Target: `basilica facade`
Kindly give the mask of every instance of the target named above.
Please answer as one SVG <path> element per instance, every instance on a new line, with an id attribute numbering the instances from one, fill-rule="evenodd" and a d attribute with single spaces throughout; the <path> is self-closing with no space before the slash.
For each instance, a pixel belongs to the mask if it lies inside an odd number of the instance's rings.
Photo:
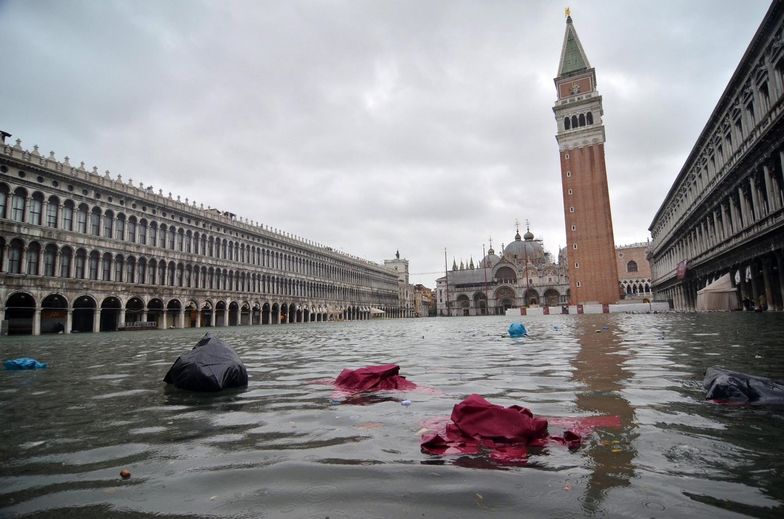
<path id="1" fill-rule="evenodd" d="M 43 157 L 36 146 L 31 150 L 4 141 L 11 135 L 1 132 L 0 153 L 0 333 L 23 334 L 93 332 L 126 329 L 255 325 L 404 316 L 399 297 L 398 273 L 383 266 L 237 216 L 188 201 L 121 178 L 71 165 L 68 158 L 57 160 L 53 152 Z"/>
<path id="2" fill-rule="evenodd" d="M 474 265 L 472 260 L 467 267 L 463 262 L 460 267 L 455 263 L 445 276 L 438 279 L 436 291 L 437 315 L 444 316 L 491 315 L 502 314 L 509 308 L 527 306 L 554 306 L 568 304 L 570 295 L 568 271 L 565 250 L 560 251 L 558 262 L 554 262 L 539 240 L 528 230 L 522 237 L 518 231 L 513 241 L 500 251 L 500 256 L 495 253 L 492 245 L 478 265 Z"/>

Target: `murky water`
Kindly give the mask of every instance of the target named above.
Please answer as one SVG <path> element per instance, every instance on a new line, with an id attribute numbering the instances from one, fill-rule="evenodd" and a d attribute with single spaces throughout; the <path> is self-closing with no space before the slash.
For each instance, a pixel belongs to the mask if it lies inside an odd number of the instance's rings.
<path id="1" fill-rule="evenodd" d="M 176 357 L 193 346 L 201 333 L 197 330 L 0 338 L 1 358 L 31 356 L 49 363 L 49 369 L 33 372 L 0 371 L 0 516 L 77 517 L 213 516 L 222 517 L 681 517 L 784 517 L 784 410 L 720 406 L 703 401 L 702 372 L 712 364 L 784 379 L 784 314 L 735 314 L 717 315 L 618 315 L 523 317 L 532 337 L 520 340 L 501 337 L 512 319 L 503 317 L 373 321 L 216 329 L 219 336 L 236 349 L 248 368 L 251 381 L 247 390 L 217 395 L 189 394 L 165 387 L 161 380 Z M 473 392 L 501 405 L 522 404 L 538 415 L 562 417 L 619 415 L 622 428 L 596 430 L 578 451 L 555 447 L 532 453 L 526 466 L 499 465 L 482 456 L 434 457 L 420 453 L 419 432 L 425 419 L 450 414 L 453 405 Z M 342 368 L 390 362 L 401 364 L 401 375 L 441 391 L 386 394 L 352 404 L 331 404 L 332 387 L 311 381 L 336 376 Z M 118 476 L 124 467 L 133 474 L 127 481 Z"/>

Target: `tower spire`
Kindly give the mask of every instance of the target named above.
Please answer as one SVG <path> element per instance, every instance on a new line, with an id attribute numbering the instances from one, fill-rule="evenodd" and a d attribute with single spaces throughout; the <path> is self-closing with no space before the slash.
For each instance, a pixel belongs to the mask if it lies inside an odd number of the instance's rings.
<path id="1" fill-rule="evenodd" d="M 590 64 L 584 51 L 579 38 L 573 24 L 569 8 L 565 10 L 566 18 L 566 28 L 559 65 L 558 76 L 561 77 L 584 71 L 591 68 Z"/>

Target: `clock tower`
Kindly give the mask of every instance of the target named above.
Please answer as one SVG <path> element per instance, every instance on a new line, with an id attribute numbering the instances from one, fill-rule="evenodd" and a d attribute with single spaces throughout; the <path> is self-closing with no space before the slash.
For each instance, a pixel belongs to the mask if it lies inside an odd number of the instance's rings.
<path id="1" fill-rule="evenodd" d="M 557 77 L 554 79 L 557 92 L 557 99 L 553 108 L 557 124 L 557 140 L 559 148 L 567 241 L 567 253 L 571 304 L 594 303 L 615 303 L 619 298 L 619 286 L 604 152 L 605 132 L 602 120 L 602 96 L 597 92 L 595 71 L 590 65 L 577 34 L 571 17 L 567 11 L 566 28 Z"/>

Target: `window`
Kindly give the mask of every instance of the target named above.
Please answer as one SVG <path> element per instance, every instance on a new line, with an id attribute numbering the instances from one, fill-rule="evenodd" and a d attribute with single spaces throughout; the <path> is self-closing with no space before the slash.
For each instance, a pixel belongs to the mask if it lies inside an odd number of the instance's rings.
<path id="1" fill-rule="evenodd" d="M 83 251 L 77 252 L 75 263 L 75 277 L 78 279 L 84 279 L 85 271 L 85 256 Z"/>
<path id="2" fill-rule="evenodd" d="M 580 281 L 576 281 L 576 287 L 579 288 L 581 287 L 581 283 Z"/>
<path id="3" fill-rule="evenodd" d="M 576 249 L 578 248 L 577 243 L 573 243 L 573 249 L 577 250 Z"/>
<path id="4" fill-rule="evenodd" d="M 638 267 L 637 263 L 633 260 L 632 260 L 627 263 L 627 272 L 638 272 Z"/>
<path id="5" fill-rule="evenodd" d="M 572 224 L 574 225 L 571 225 L 571 229 L 572 231 L 576 231 L 576 225 Z"/>
<path id="6" fill-rule="evenodd" d="M 117 218 L 116 227 L 116 240 L 125 240 L 125 219 L 124 215 L 120 214 Z"/>
<path id="7" fill-rule="evenodd" d="M 97 253 L 93 252 L 90 256 L 89 261 L 89 280 L 98 280 L 99 257 Z"/>
<path id="8" fill-rule="evenodd" d="M 57 200 L 50 200 L 47 209 L 47 226 L 53 228 L 57 228 L 58 224 L 58 211 L 59 209 Z"/>
<path id="9" fill-rule="evenodd" d="M 127 263 L 126 274 L 126 281 L 132 284 L 135 280 L 135 262 L 130 259 Z"/>
<path id="10" fill-rule="evenodd" d="M 90 219 L 90 231 L 92 235 L 96 236 L 100 236 L 100 229 L 101 219 L 100 210 L 94 209 L 91 214 Z"/>
<path id="11" fill-rule="evenodd" d="M 63 228 L 68 231 L 73 231 L 73 207 L 69 202 L 63 208 Z"/>
<path id="12" fill-rule="evenodd" d="M 34 225 L 41 225 L 42 209 L 42 201 L 37 194 L 31 199 L 30 210 L 30 223 Z"/>
<path id="13" fill-rule="evenodd" d="M 114 222 L 114 215 L 112 211 L 107 211 L 104 215 L 104 236 L 110 238 L 113 236 Z"/>
<path id="14" fill-rule="evenodd" d="M 71 261 L 71 254 L 70 250 L 66 250 L 61 253 L 60 264 L 61 271 L 60 272 L 60 276 L 67 279 L 70 275 Z"/>
<path id="15" fill-rule="evenodd" d="M 176 233 L 174 228 L 170 226 L 168 234 L 168 240 L 169 248 L 172 250 L 176 249 L 175 248 L 175 237 Z"/>
<path id="16" fill-rule="evenodd" d="M 568 194 L 571 195 L 573 195 L 573 189 L 571 188 L 568 189 Z"/>
<path id="17" fill-rule="evenodd" d="M 102 262 L 102 281 L 111 281 L 111 257 L 108 255 L 104 255 Z"/>
<path id="18" fill-rule="evenodd" d="M 150 244 L 150 245 L 155 246 L 157 241 L 157 228 L 155 225 L 151 225 L 149 230 Z"/>
<path id="19" fill-rule="evenodd" d="M 564 128 L 565 130 L 569 130 L 571 127 L 570 121 L 569 117 L 565 117 L 564 120 Z"/>
<path id="20" fill-rule="evenodd" d="M 569 209 L 570 213 L 574 213 L 575 212 L 575 208 L 574 207 L 570 207 Z"/>
<path id="21" fill-rule="evenodd" d="M 128 240 L 129 242 L 134 243 L 136 242 L 136 223 L 135 221 L 132 217 L 128 222 L 128 234 L 127 232 Z"/>
<path id="22" fill-rule="evenodd" d="M 587 123 L 588 125 L 592 125 L 593 123 L 593 116 L 591 112 L 588 112 L 586 116 Z"/>
<path id="23" fill-rule="evenodd" d="M 29 275 L 38 275 L 40 248 L 37 243 L 29 244 L 26 255 L 27 261 L 27 266 L 26 273 Z"/>
<path id="24" fill-rule="evenodd" d="M 21 274 L 21 269 L 22 245 L 20 242 L 12 242 L 9 252 L 8 272 L 12 274 Z"/>
<path id="25" fill-rule="evenodd" d="M 87 207 L 83 205 L 79 207 L 77 214 L 77 232 L 84 233 L 86 234 L 87 230 Z"/>
<path id="26" fill-rule="evenodd" d="M 51 247 L 46 247 L 44 254 L 44 276 L 54 277 L 55 273 L 55 263 L 56 255 L 55 250 Z"/>
<path id="27" fill-rule="evenodd" d="M 571 175 L 572 175 L 570 170 L 567 170 L 566 175 L 567 177 L 571 177 Z"/>
<path id="28" fill-rule="evenodd" d="M 142 219 L 140 222 L 139 227 L 139 243 L 143 245 L 146 245 L 147 241 L 147 224 L 146 220 Z"/>
<path id="29" fill-rule="evenodd" d="M 124 262 L 122 256 L 118 256 L 115 260 L 115 276 L 114 281 L 120 282 L 123 281 L 123 274 Z"/>
<path id="30" fill-rule="evenodd" d="M 578 119 L 579 121 L 579 126 L 582 127 L 586 125 L 586 121 L 585 114 L 580 114 Z"/>
<path id="31" fill-rule="evenodd" d="M 12 198 L 11 219 L 18 222 L 24 222 L 25 205 L 25 201 L 26 193 L 21 189 L 17 189 L 14 193 Z"/>
<path id="32" fill-rule="evenodd" d="M 138 277 L 137 282 L 140 284 L 144 284 L 145 282 L 146 266 L 143 260 L 140 260 L 140 262 L 138 266 Z"/>
<path id="33" fill-rule="evenodd" d="M 567 152 L 565 155 L 565 159 L 568 160 L 570 159 L 570 156 Z"/>
<path id="34" fill-rule="evenodd" d="M 579 262 L 575 262 L 575 269 L 581 268 L 580 267 L 580 266 Z"/>
<path id="35" fill-rule="evenodd" d="M 0 190 L 0 218 L 5 218 L 7 202 L 8 194 L 4 185 Z"/>
<path id="36" fill-rule="evenodd" d="M 176 241 L 177 239 L 176 250 L 183 252 L 183 234 L 181 230 L 177 234 Z"/>

